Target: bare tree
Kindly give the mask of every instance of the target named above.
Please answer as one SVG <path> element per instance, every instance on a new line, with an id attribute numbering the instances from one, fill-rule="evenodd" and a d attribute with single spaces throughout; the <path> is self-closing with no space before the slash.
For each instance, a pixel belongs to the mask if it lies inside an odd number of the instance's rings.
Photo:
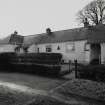
<path id="1" fill-rule="evenodd" d="M 77 19 L 82 23 L 84 23 L 84 20 L 87 18 L 90 24 L 95 25 L 100 24 L 98 23 L 102 23 L 102 25 L 105 21 L 105 0 L 95 0 L 91 2 L 87 5 L 81 10 L 78 12 L 77 16 L 78 18 Z"/>

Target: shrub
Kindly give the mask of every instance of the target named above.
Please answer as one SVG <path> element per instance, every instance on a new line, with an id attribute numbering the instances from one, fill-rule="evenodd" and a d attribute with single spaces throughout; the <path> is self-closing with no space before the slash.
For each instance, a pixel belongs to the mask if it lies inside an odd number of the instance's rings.
<path id="1" fill-rule="evenodd" d="M 103 65 L 88 65 L 81 68 L 78 68 L 78 77 L 88 79 L 99 81 L 105 81 L 105 66 Z"/>
<path id="2" fill-rule="evenodd" d="M 99 59 L 93 59 L 90 63 L 90 64 L 95 65 L 99 64 Z"/>
<path id="3" fill-rule="evenodd" d="M 31 69 L 34 68 L 33 70 L 35 70 L 36 67 L 36 70 L 40 69 L 44 71 L 43 69 L 50 69 L 48 70 L 52 72 L 56 72 L 60 71 L 60 68 L 59 63 L 61 62 L 62 56 L 60 53 L 25 53 L 21 54 L 11 53 L 3 53 L 1 54 L 0 55 L 0 62 L 3 68 L 4 67 L 5 67 L 9 69 L 13 69 L 18 68 L 20 70 L 21 68 L 25 68 L 26 69 L 30 67 L 28 66 L 30 66 Z M 59 65 L 55 67 L 54 65 L 57 64 Z M 30 64 L 30 65 L 26 65 L 28 64 L 26 63 Z"/>

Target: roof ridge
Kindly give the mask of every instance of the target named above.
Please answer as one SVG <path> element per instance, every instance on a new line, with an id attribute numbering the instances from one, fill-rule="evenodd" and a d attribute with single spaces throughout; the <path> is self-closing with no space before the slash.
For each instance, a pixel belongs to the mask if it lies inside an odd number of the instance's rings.
<path id="1" fill-rule="evenodd" d="M 58 32 L 71 30 L 80 29 L 85 27 L 80 27 L 78 28 L 66 29 L 62 30 L 52 31 L 53 33 Z M 45 32 L 43 33 L 39 33 L 37 34 L 24 36 L 25 37 L 31 36 L 40 35 L 47 34 Z"/>

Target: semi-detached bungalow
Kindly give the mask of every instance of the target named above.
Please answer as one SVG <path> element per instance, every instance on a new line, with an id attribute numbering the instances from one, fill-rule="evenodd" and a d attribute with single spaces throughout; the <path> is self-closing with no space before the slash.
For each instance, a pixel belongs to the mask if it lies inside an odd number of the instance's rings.
<path id="1" fill-rule="evenodd" d="M 24 37 L 24 45 L 28 47 L 28 51 L 29 53 L 32 52 L 34 53 L 38 52 L 55 53 L 61 53 L 63 56 L 63 60 L 66 62 L 70 61 L 68 60 L 74 61 L 75 59 L 79 60 L 77 61 L 83 63 L 88 63 L 92 61 L 92 60 L 96 60 L 101 63 L 105 63 L 105 25 L 99 24 L 101 25 L 94 26 L 90 26 L 78 28 L 66 30 L 52 32 L 50 28 L 49 27 L 46 31 L 46 33 L 44 33 L 32 36 L 28 36 Z"/>

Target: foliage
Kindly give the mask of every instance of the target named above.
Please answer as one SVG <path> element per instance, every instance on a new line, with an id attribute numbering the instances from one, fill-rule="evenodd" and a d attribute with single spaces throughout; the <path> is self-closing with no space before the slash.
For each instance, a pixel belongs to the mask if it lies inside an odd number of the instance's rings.
<path id="1" fill-rule="evenodd" d="M 4 69 L 8 71 L 14 71 L 29 72 L 27 71 L 34 72 L 44 73 L 43 72 L 54 74 L 53 73 L 55 74 L 56 72 L 56 74 L 59 73 L 60 69 L 61 71 L 61 66 L 59 65 L 61 61 L 62 57 L 62 54 L 58 53 L 19 53 L 21 54 L 17 53 L 4 53 L 0 54 L 0 68 L 4 70 Z"/>
<path id="2" fill-rule="evenodd" d="M 95 0 L 91 2 L 87 5 L 81 10 L 77 13 L 77 19 L 82 23 L 84 23 L 86 17 L 91 25 L 96 25 L 100 23 L 104 23 L 105 21 L 105 0 Z"/>
<path id="3" fill-rule="evenodd" d="M 89 65 L 79 68 L 78 69 L 78 76 L 79 78 L 83 78 L 92 80 L 101 81 L 105 82 L 105 66 L 103 65 Z"/>

